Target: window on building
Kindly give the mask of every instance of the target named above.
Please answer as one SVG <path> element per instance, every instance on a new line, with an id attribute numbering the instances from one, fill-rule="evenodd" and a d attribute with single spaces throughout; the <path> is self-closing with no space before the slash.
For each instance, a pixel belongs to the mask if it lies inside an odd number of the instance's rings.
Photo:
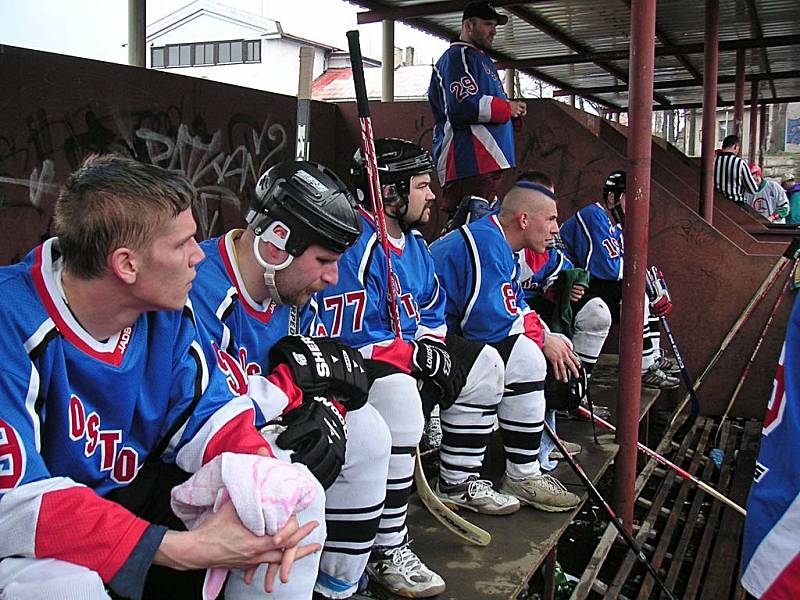
<path id="1" fill-rule="evenodd" d="M 245 62 L 260 62 L 260 53 L 261 45 L 260 41 L 256 40 L 257 41 L 246 41 L 246 51 Z"/>
<path id="2" fill-rule="evenodd" d="M 151 66 L 154 68 L 163 68 L 165 65 L 165 47 L 160 47 L 158 48 L 151 48 Z"/>
<path id="3" fill-rule="evenodd" d="M 199 66 L 219 64 L 231 64 L 247 62 L 260 62 L 260 40 L 239 41 L 207 42 L 164 46 L 151 48 L 151 64 L 153 68 L 168 68 L 186 66 Z"/>

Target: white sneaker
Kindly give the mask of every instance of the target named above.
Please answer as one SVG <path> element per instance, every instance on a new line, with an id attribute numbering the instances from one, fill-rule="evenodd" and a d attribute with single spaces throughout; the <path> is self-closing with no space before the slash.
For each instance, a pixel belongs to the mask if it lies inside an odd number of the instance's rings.
<path id="1" fill-rule="evenodd" d="M 490 481 L 479 479 L 474 475 L 463 482 L 458 484 L 448 484 L 439 479 L 434 489 L 434 493 L 441 499 L 444 504 L 468 509 L 480 513 L 492 515 L 504 515 L 511 514 L 519 510 L 521 506 L 519 501 L 516 497 L 500 493 L 494 490 Z"/>
<path id="2" fill-rule="evenodd" d="M 367 571 L 371 579 L 389 591 L 399 596 L 407 598 L 426 598 L 435 596 L 445 591 L 445 583 L 441 577 L 427 567 L 422 562 L 409 547 L 410 541 L 397 548 L 374 547 L 367 566 Z"/>
<path id="3" fill-rule="evenodd" d="M 517 497 L 521 502 L 547 512 L 562 512 L 570 510 L 580 505 L 580 498 L 566 489 L 557 479 L 548 474 L 539 474 L 541 475 L 520 480 L 514 480 L 505 475 L 501 484 L 500 491 Z"/>
<path id="4" fill-rule="evenodd" d="M 647 370 L 642 373 L 642 384 L 644 387 L 665 389 L 675 389 L 680 387 L 680 380 L 677 378 L 667 374 L 654 363 Z"/>

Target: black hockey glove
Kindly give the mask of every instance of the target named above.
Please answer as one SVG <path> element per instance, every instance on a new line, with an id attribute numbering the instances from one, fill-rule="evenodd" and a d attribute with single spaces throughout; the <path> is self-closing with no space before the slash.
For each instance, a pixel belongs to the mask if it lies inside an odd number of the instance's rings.
<path id="1" fill-rule="evenodd" d="M 357 351 L 330 338 L 293 335 L 284 337 L 270 350 L 269 359 L 271 365 L 288 364 L 296 384 L 305 394 L 312 395 L 325 394 L 332 391 L 342 394 L 341 403 L 347 411 L 357 410 L 366 403 L 369 387 L 363 359 Z"/>
<path id="2" fill-rule="evenodd" d="M 283 416 L 282 424 L 288 428 L 278 436 L 275 441 L 280 448 L 293 451 L 292 462 L 299 462 L 306 466 L 326 490 L 339 475 L 345 460 L 347 429 L 344 418 L 338 409 L 327 399 L 321 396 L 305 398 L 303 403 Z"/>
<path id="3" fill-rule="evenodd" d="M 462 366 L 450 354 L 444 346 L 430 340 L 423 339 L 411 342 L 413 348 L 412 361 L 413 365 L 412 374 L 423 382 L 422 389 L 426 389 L 426 396 L 431 397 L 429 384 L 433 383 L 439 395 L 439 405 L 443 408 L 447 408 L 454 403 L 465 383 L 466 375 Z"/>

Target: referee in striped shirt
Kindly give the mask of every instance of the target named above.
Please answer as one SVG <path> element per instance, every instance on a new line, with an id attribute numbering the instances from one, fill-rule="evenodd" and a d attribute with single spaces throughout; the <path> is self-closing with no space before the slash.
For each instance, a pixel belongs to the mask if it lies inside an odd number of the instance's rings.
<path id="1" fill-rule="evenodd" d="M 740 138 L 735 135 L 729 135 L 724 138 L 721 150 L 717 153 L 714 166 L 714 186 L 725 198 L 740 204 L 744 203 L 744 192 L 755 194 L 758 188 L 746 162 L 738 156 L 740 145 Z"/>

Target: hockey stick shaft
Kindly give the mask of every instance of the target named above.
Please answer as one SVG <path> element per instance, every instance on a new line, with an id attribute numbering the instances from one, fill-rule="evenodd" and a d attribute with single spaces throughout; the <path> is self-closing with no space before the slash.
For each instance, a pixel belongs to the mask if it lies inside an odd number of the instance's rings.
<path id="1" fill-rule="evenodd" d="M 668 587 L 655 568 L 645 555 L 642 549 L 620 521 L 611 507 L 581 467 L 569 453 L 563 443 L 557 436 L 547 422 L 543 421 L 544 429 L 550 437 L 555 445 L 591 495 L 601 504 L 608 514 L 612 523 L 633 552 L 635 557 L 645 566 L 658 585 L 670 599 L 676 600 L 675 596 Z"/>
<path id="2" fill-rule="evenodd" d="M 784 253 L 776 262 L 737 320 L 731 328 L 714 355 L 701 373 L 694 381 L 693 390 L 697 390 L 708 373 L 716 364 L 732 340 L 753 313 L 758 305 L 766 296 L 783 271 L 792 259 L 796 258 L 800 249 L 800 239 L 795 238 Z M 671 425 L 692 397 L 687 393 L 673 415 Z"/>
<path id="3" fill-rule="evenodd" d="M 722 416 L 718 430 L 715 439 L 715 445 L 718 444 L 720 434 L 723 424 L 727 418 L 748 376 L 752 366 L 768 331 L 789 288 L 792 281 L 791 272 L 779 293 L 766 322 L 763 328 L 741 376 Z M 795 264 L 798 264 L 796 259 Z"/>
<path id="4" fill-rule="evenodd" d="M 402 333 L 399 309 L 397 299 L 396 281 L 393 274 L 380 184 L 369 105 L 364 76 L 359 34 L 358 30 L 351 30 L 346 33 L 349 47 L 361 134 L 361 147 L 368 179 L 373 214 L 377 225 L 378 238 L 385 256 L 388 279 L 388 289 L 390 318 L 395 334 L 400 338 Z"/>
<path id="5" fill-rule="evenodd" d="M 746 510 L 716 490 L 693 475 L 641 443 L 637 442 L 637 449 L 644 454 L 664 466 L 671 469 L 679 476 L 695 484 L 697 487 L 738 512 L 745 516 Z M 617 431 L 614 426 L 601 418 L 595 415 L 593 420 L 600 426 L 612 432 Z M 578 407 L 578 411 L 585 417 L 592 418 L 591 413 L 583 407 Z"/>
<path id="6" fill-rule="evenodd" d="M 693 387 L 693 383 L 683 360 L 673 333 L 666 316 L 665 315 L 658 317 L 670 344 L 681 374 L 691 399 L 691 408 L 690 413 L 686 420 L 676 432 L 674 437 L 675 441 L 680 442 L 690 430 L 699 415 L 700 403 Z M 651 301 L 657 297 L 659 290 L 669 296 L 668 288 L 660 271 L 656 267 L 652 267 L 647 271 L 646 284 L 648 296 Z"/>
<path id="7" fill-rule="evenodd" d="M 361 133 L 361 147 L 368 179 L 373 213 L 377 227 L 377 234 L 386 259 L 386 266 L 388 278 L 387 287 L 389 315 L 395 335 L 399 338 L 403 337 L 397 298 L 396 280 L 393 272 L 386 228 L 370 112 L 363 70 L 363 65 L 358 31 L 352 30 L 346 33 L 350 53 Z M 416 448 L 415 480 L 420 498 L 431 514 L 451 531 L 468 542 L 479 545 L 487 545 L 491 540 L 490 534 L 457 515 L 440 501 L 432 491 L 422 469 L 420 453 Z"/>
<path id="8" fill-rule="evenodd" d="M 308 46 L 301 46 L 299 52 L 299 72 L 297 114 L 296 160 L 309 160 L 310 150 L 310 116 L 314 58 L 314 49 Z"/>

